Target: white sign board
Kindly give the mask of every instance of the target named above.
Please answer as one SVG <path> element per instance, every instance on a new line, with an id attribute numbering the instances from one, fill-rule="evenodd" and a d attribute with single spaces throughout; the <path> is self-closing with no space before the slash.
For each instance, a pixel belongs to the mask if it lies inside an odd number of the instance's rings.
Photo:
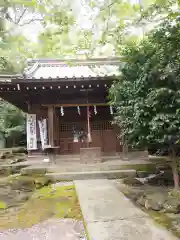
<path id="1" fill-rule="evenodd" d="M 36 114 L 27 114 L 27 123 L 26 127 L 27 133 L 27 150 L 36 150 L 37 148 L 37 139 L 36 124 Z"/>
<path id="2" fill-rule="evenodd" d="M 44 146 L 48 144 L 47 141 L 48 143 L 47 134 L 47 120 L 45 119 L 41 120 L 38 121 L 39 125 L 40 135 L 42 148 L 44 148 Z"/>

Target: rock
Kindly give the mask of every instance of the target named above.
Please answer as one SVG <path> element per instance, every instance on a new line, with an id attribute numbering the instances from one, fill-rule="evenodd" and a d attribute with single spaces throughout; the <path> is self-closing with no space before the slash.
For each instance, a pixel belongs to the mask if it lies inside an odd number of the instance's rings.
<path id="1" fill-rule="evenodd" d="M 20 170 L 25 166 L 21 165 L 19 166 L 17 165 L 1 165 L 0 168 L 0 176 L 8 176 L 12 174 L 20 173 Z"/>
<path id="2" fill-rule="evenodd" d="M 14 157 L 13 156 L 12 152 L 11 151 L 7 151 L 5 152 L 1 152 L 0 157 L 2 159 L 6 159 Z"/>
<path id="3" fill-rule="evenodd" d="M 12 151 L 12 153 L 27 153 L 27 149 L 24 147 L 17 147 L 19 148 L 14 148 Z"/>
<path id="4" fill-rule="evenodd" d="M 38 178 L 37 178 L 33 181 L 35 181 L 35 185 L 37 189 L 44 187 L 42 186 L 47 186 L 50 182 L 50 180 L 48 178 L 44 177 L 40 177 Z"/>
<path id="5" fill-rule="evenodd" d="M 145 206 L 145 202 L 146 200 L 145 196 L 142 196 L 135 202 L 144 207 Z"/>
<path id="6" fill-rule="evenodd" d="M 156 193 L 149 195 L 146 197 L 145 204 L 145 208 L 149 210 L 151 209 L 157 211 L 159 211 L 163 209 L 163 206 L 167 198 L 167 194 L 165 193 Z"/>
<path id="7" fill-rule="evenodd" d="M 125 184 L 133 186 L 140 186 L 144 184 L 142 183 L 138 180 L 139 179 L 134 178 L 126 178 L 123 180 L 124 184 Z"/>
<path id="8" fill-rule="evenodd" d="M 12 164 L 11 169 L 11 174 L 19 174 L 21 170 L 24 166 L 23 165 L 17 166 L 19 165 L 13 166 Z"/>
<path id="9" fill-rule="evenodd" d="M 21 190 L 30 191 L 34 190 L 35 186 L 34 180 L 31 178 L 29 178 L 23 177 L 22 176 L 16 179 L 12 180 L 11 185 L 11 189 L 16 190 Z"/>
<path id="10" fill-rule="evenodd" d="M 169 197 L 166 202 L 165 202 L 163 206 L 165 211 L 165 212 L 170 213 L 176 213 L 174 214 L 180 213 L 180 200 L 177 198 Z"/>
<path id="11" fill-rule="evenodd" d="M 153 209 L 151 210 L 160 211 L 163 207 L 164 206 L 160 204 L 159 205 L 157 201 L 150 199 L 146 199 L 145 202 L 145 208 L 148 210 Z"/>
<path id="12" fill-rule="evenodd" d="M 26 192 L 21 192 L 17 195 L 16 200 L 18 202 L 24 202 L 28 200 L 30 197 L 32 195 Z"/>
<path id="13" fill-rule="evenodd" d="M 0 176 L 8 176 L 12 174 L 12 170 L 10 166 L 0 166 Z"/>
<path id="14" fill-rule="evenodd" d="M 125 194 L 127 197 L 136 202 L 143 194 L 144 196 L 144 194 L 143 190 L 137 189 L 126 189 Z"/>
<path id="15" fill-rule="evenodd" d="M 24 157 L 17 157 L 17 158 L 10 160 L 9 164 L 16 164 L 17 163 L 26 161 L 26 158 Z"/>
<path id="16" fill-rule="evenodd" d="M 148 177 L 149 173 L 145 171 L 137 171 L 137 177 L 139 178 L 143 178 Z"/>
<path id="17" fill-rule="evenodd" d="M 44 175 L 46 172 L 46 168 L 44 167 L 25 167 L 27 168 L 22 168 L 20 172 L 21 172 L 22 175 L 26 175 L 30 176 L 37 175 Z"/>

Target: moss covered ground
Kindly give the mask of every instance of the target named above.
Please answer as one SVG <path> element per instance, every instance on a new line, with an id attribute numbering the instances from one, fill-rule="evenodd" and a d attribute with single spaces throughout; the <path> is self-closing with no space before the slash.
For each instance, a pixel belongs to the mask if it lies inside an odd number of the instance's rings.
<path id="1" fill-rule="evenodd" d="M 0 210 L 0 229 L 15 228 L 23 228 L 30 227 L 33 225 L 52 217 L 61 218 L 71 218 L 79 220 L 82 219 L 81 209 L 80 208 L 76 194 L 74 186 L 60 186 L 52 187 L 52 185 L 44 187 L 40 189 L 36 189 L 31 198 L 19 208 L 17 213 L 14 208 L 14 214 L 12 214 L 13 211 L 9 209 L 7 210 Z"/>

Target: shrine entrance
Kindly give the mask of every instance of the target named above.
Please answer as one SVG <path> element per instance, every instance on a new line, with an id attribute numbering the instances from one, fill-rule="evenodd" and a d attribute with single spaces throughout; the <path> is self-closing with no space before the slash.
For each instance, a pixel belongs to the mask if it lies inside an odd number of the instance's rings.
<path id="1" fill-rule="evenodd" d="M 84 148 L 87 147 L 87 133 L 88 129 L 87 122 L 87 114 L 86 107 L 70 107 L 68 108 L 63 108 L 63 113 L 61 108 L 56 108 L 57 123 L 56 132 L 58 128 L 58 135 L 56 139 L 56 144 L 60 146 L 59 154 L 80 154 L 80 148 Z M 101 147 L 102 153 L 110 155 L 114 154 L 121 151 L 121 147 L 117 138 L 117 128 L 111 124 L 111 116 L 109 112 L 109 106 L 104 106 L 96 107 L 96 111 L 95 114 L 93 105 L 90 109 L 90 116 L 91 142 L 89 143 L 89 147 Z"/>
<path id="2" fill-rule="evenodd" d="M 110 123 L 113 119 L 113 106 L 109 106 L 109 89 L 115 80 L 119 78 L 119 68 L 120 60 L 116 58 L 109 58 L 107 59 L 100 58 L 96 59 L 70 59 L 66 60 L 46 59 L 35 59 L 27 62 L 27 67 L 22 74 L 8 75 L 4 75 L 0 76 L 0 97 L 13 104 L 27 113 L 27 148 L 29 153 L 42 152 L 44 147 L 53 151 L 53 154 L 60 154 L 64 155 L 75 154 L 80 154 L 80 159 L 83 155 L 85 160 L 90 161 L 94 158 L 99 161 L 100 157 L 97 155 L 101 153 L 105 155 L 113 155 L 122 151 L 120 140 L 116 137 L 119 133 L 119 129 Z"/>

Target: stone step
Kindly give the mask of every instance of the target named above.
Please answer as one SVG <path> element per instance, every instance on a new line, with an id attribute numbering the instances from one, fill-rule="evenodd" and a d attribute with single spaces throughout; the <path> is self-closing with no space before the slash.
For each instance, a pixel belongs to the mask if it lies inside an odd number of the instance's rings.
<path id="1" fill-rule="evenodd" d="M 71 156 L 66 156 L 62 155 L 62 156 L 59 155 L 55 157 L 55 160 L 57 164 L 58 164 L 66 162 L 68 163 L 73 161 L 74 162 L 80 162 L 80 157 L 76 156 L 77 155 L 70 157 Z M 28 161 L 33 161 L 42 160 L 48 158 L 48 156 L 46 155 L 42 155 L 42 154 L 40 155 L 35 155 L 29 156 L 27 157 Z"/>
<path id="2" fill-rule="evenodd" d="M 128 177 L 135 177 L 136 175 L 136 170 L 130 169 L 126 170 L 119 170 L 105 171 L 101 171 L 83 172 L 69 172 L 51 173 L 46 173 L 45 176 L 47 176 L 50 180 L 55 181 L 60 181 L 64 180 L 68 181 L 75 180 L 96 179 L 116 179 Z"/>
<path id="3" fill-rule="evenodd" d="M 121 170 L 123 169 L 123 165 L 117 164 L 118 165 L 104 164 L 79 164 L 75 163 L 77 164 L 66 165 L 56 166 L 51 166 L 47 167 L 47 173 L 51 173 L 68 172 L 83 172 L 100 171 L 119 170 Z M 126 169 L 128 169 L 128 166 L 126 166 Z"/>
<path id="4" fill-rule="evenodd" d="M 48 163 L 45 163 L 41 164 L 36 164 L 22 168 L 21 170 L 21 174 L 27 175 L 45 173 L 66 173 L 68 172 L 75 173 L 75 174 L 79 172 L 91 172 L 89 173 L 96 171 L 102 172 L 100 171 L 108 171 L 123 170 L 123 166 L 121 165 L 106 165 L 102 166 L 101 164 L 92 165 L 82 164 L 74 164 L 74 163 L 70 166 L 66 164 L 60 166 L 54 165 L 49 165 Z M 126 166 L 125 169 L 129 169 L 131 167 Z"/>
<path id="5" fill-rule="evenodd" d="M 27 175 L 31 174 L 35 174 L 39 172 L 52 173 L 59 173 L 74 172 L 75 174 L 78 172 L 90 172 L 90 173 L 95 171 L 109 171 L 124 170 L 133 169 L 137 171 L 142 171 L 142 169 L 149 169 L 149 172 L 152 167 L 152 172 L 154 171 L 155 167 L 155 165 L 149 162 L 150 163 L 144 162 L 140 163 L 128 162 L 120 161 L 100 163 L 92 164 L 84 164 L 72 162 L 70 163 L 63 163 L 59 164 L 40 162 L 39 161 L 35 163 L 37 164 L 30 164 L 32 165 L 27 167 L 25 166 L 22 170 L 21 168 L 21 173 Z"/>
<path id="6" fill-rule="evenodd" d="M 69 163 L 70 162 L 76 162 L 76 163 L 80 162 L 80 155 L 56 155 L 55 160 L 57 164 L 63 163 L 65 162 Z M 33 160 L 31 161 L 38 160 L 44 160 L 42 159 L 47 158 L 47 156 L 42 154 L 33 154 L 35 155 L 31 155 L 27 157 L 28 159 L 29 160 Z M 114 155 L 116 156 L 102 156 L 102 161 L 119 160 L 122 158 L 118 155 Z"/>

